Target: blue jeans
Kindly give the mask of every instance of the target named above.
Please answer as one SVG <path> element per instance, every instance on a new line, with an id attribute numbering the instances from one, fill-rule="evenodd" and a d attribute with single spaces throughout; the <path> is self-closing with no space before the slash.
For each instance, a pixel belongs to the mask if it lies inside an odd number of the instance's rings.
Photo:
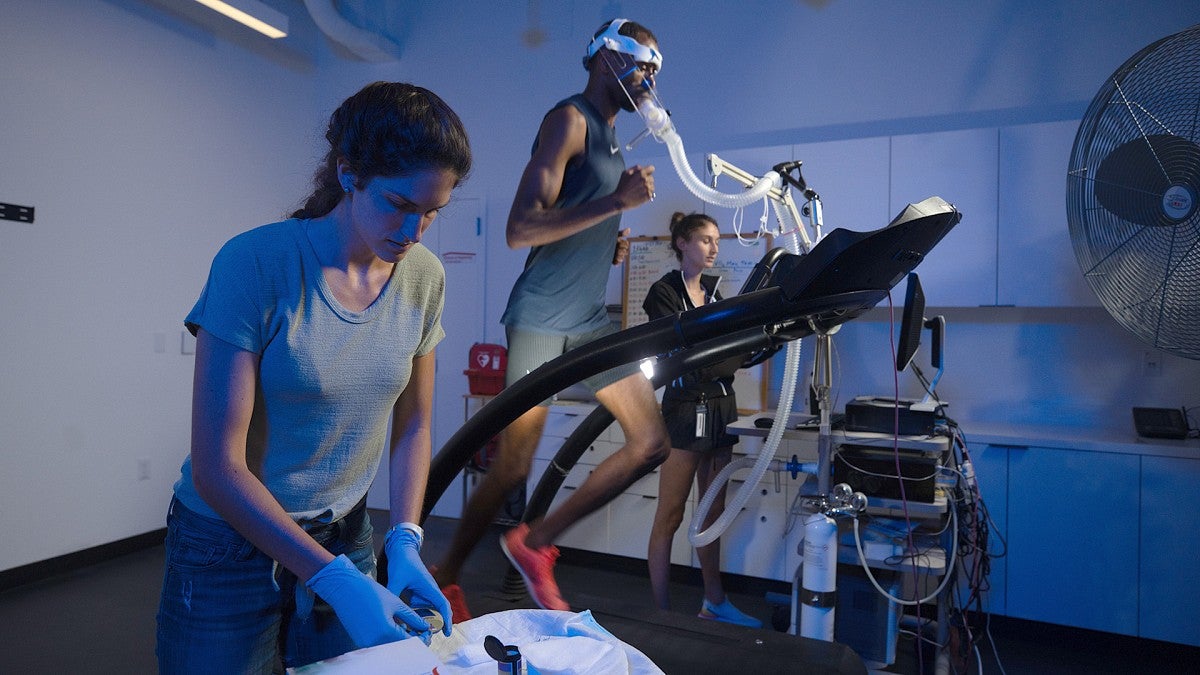
<path id="1" fill-rule="evenodd" d="M 295 615 L 296 577 L 250 543 L 225 521 L 200 516 L 173 499 L 168 517 L 164 579 L 157 621 L 157 654 L 160 673 L 269 673 L 326 659 L 357 648 L 329 606 L 317 597 L 312 613 L 303 621 Z M 334 555 L 345 554 L 362 572 L 375 576 L 374 533 L 363 502 L 344 518 L 333 523 L 308 528 L 309 534 Z"/>

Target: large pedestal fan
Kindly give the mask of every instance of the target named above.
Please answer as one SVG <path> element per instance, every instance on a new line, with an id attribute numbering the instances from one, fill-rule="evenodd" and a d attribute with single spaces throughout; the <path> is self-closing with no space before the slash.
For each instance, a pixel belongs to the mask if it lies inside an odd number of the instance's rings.
<path id="1" fill-rule="evenodd" d="M 1090 105 L 1078 129 L 1070 159 L 1067 184 L 1067 214 L 1075 254 L 1085 278 L 1109 313 L 1122 325 L 1153 347 L 1191 359 L 1200 359 L 1200 97 L 1200 28 L 1199 24 L 1151 44 L 1132 56 L 1106 81 Z"/>

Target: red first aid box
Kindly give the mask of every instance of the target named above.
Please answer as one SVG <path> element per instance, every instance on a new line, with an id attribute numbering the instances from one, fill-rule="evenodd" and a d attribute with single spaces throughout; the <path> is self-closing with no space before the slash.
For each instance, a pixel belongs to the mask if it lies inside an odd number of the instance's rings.
<path id="1" fill-rule="evenodd" d="M 469 361 L 469 368 L 463 371 L 468 376 L 470 393 L 480 395 L 496 395 L 504 388 L 505 373 L 507 364 L 507 349 L 502 345 L 486 343 L 476 343 L 470 348 Z"/>

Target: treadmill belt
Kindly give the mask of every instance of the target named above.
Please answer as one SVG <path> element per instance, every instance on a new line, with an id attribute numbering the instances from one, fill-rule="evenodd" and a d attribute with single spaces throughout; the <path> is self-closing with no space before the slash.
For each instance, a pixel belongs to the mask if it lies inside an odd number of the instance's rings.
<path id="1" fill-rule="evenodd" d="M 769 629 L 755 629 L 701 619 L 685 613 L 660 610 L 576 592 L 572 594 L 572 606 L 577 609 L 588 608 L 598 623 L 618 638 L 641 651 L 666 673 L 701 674 L 729 673 L 782 674 L 810 673 L 866 675 L 867 669 L 860 657 L 846 645 L 786 634 Z"/>

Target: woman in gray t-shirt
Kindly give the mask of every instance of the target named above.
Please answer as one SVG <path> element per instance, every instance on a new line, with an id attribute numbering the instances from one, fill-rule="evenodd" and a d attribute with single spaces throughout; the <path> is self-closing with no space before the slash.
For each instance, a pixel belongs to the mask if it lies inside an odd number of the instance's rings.
<path id="1" fill-rule="evenodd" d="M 419 520 L 431 456 L 430 418 L 433 404 L 434 350 L 443 334 L 444 269 L 419 239 L 471 168 L 468 135 L 456 114 L 432 92 L 409 84 L 376 82 L 347 99 L 331 117 L 326 134 L 330 146 L 306 203 L 287 220 L 259 227 L 232 238 L 215 256 L 206 286 L 184 323 L 197 337 L 191 452 L 183 465 L 168 518 L 166 565 L 158 622 L 158 655 L 160 672 L 267 672 L 326 659 L 351 650 L 429 633 L 431 626 L 398 597 L 407 590 L 411 604 L 430 607 L 442 615 L 447 636 L 453 622 L 449 605 L 421 561 Z M 391 528 L 387 534 L 388 588 L 375 581 L 375 558 L 364 500 L 385 448 L 389 447 Z"/>

